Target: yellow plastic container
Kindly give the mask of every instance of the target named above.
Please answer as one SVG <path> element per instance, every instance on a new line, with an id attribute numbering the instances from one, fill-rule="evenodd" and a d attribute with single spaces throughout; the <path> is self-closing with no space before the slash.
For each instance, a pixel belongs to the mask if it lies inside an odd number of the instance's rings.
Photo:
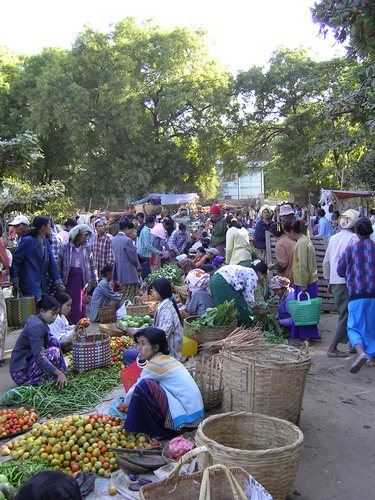
<path id="1" fill-rule="evenodd" d="M 182 348 L 181 352 L 182 356 L 186 356 L 188 357 L 196 355 L 198 350 L 198 342 L 191 338 L 186 336 L 183 336 L 183 341 Z"/>

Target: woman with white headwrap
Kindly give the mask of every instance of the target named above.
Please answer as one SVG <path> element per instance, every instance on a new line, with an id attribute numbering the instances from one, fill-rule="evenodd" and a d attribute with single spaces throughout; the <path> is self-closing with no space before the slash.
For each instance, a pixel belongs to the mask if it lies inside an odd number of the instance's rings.
<path id="1" fill-rule="evenodd" d="M 98 278 L 95 264 L 90 247 L 87 242 L 92 232 L 91 228 L 86 224 L 79 224 L 70 230 L 69 235 L 69 243 L 61 247 L 58 260 L 58 266 L 63 283 L 66 285 L 66 292 L 72 299 L 72 306 L 68 319 L 71 324 L 77 324 L 81 318 L 86 317 L 86 306 L 85 293 L 87 285 L 96 283 Z"/>
<path id="2" fill-rule="evenodd" d="M 211 295 L 209 290 L 210 278 L 209 274 L 200 269 L 196 269 L 189 272 L 185 279 L 185 283 L 188 285 L 189 293 L 189 297 L 186 303 L 186 310 L 189 315 L 196 315 L 200 316 L 205 313 L 206 309 L 215 307 L 215 303 Z"/>

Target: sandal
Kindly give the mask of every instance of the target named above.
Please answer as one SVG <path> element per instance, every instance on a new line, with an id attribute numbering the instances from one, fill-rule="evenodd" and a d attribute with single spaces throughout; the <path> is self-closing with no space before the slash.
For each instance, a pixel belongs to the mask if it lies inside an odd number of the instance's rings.
<path id="1" fill-rule="evenodd" d="M 349 373 L 357 373 L 361 368 L 367 361 L 367 356 L 365 353 L 361 353 L 363 354 L 358 355 L 355 361 L 352 365 L 349 371 L 351 372 Z"/>
<path id="2" fill-rule="evenodd" d="M 327 352 L 327 356 L 329 357 L 336 358 L 344 358 L 348 357 L 348 355 L 347 353 L 343 351 L 338 351 L 338 350 L 334 352 Z"/>

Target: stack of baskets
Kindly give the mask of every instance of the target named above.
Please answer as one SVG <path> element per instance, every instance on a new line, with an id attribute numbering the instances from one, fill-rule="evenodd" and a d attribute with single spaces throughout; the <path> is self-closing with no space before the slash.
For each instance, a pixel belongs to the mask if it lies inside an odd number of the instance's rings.
<path id="1" fill-rule="evenodd" d="M 229 467 L 241 467 L 251 474 L 272 496 L 274 500 L 284 500 L 288 494 L 295 478 L 298 468 L 303 448 L 303 435 L 299 428 L 290 422 L 273 417 L 253 413 L 239 412 L 232 412 L 210 416 L 203 421 L 198 428 L 195 438 L 197 446 L 205 446 L 213 459 L 214 463 L 223 464 Z"/>
<path id="2" fill-rule="evenodd" d="M 209 342 L 214 342 L 225 338 L 236 328 L 237 324 L 236 321 L 230 325 L 226 326 L 219 326 L 213 327 L 205 326 L 201 326 L 199 333 L 194 332 L 192 325 L 193 321 L 198 318 L 195 316 L 189 316 L 184 319 L 184 334 L 190 336 L 200 344 L 203 344 Z"/>
<path id="3" fill-rule="evenodd" d="M 276 345 L 273 346 L 227 348 L 223 350 L 224 411 L 242 411 L 260 413 L 284 419 L 299 424 L 306 379 L 312 362 L 306 345 L 299 349 L 284 345 Z"/>

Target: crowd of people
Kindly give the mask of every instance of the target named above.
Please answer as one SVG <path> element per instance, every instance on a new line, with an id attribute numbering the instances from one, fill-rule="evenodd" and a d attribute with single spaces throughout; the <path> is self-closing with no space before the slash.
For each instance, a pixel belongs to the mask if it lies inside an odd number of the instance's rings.
<path id="1" fill-rule="evenodd" d="M 11 254 L 0 239 L 0 256 L 4 277 L 9 277 L 14 293 L 35 297 L 38 313 L 28 320 L 13 349 L 9 370 L 16 384 L 37 384 L 44 380 L 55 380 L 60 388 L 67 384 L 64 354 L 70 348 L 73 336 L 88 314 L 92 321 L 98 321 L 101 308 L 111 305 L 118 307 L 126 300 L 132 302 L 152 270 L 172 261 L 182 270 L 189 297 L 183 307 L 176 303 L 172 284 L 167 278 L 158 278 L 149 287 L 158 304 L 154 314 L 153 327 L 133 332 L 136 347 L 125 351 L 122 359 L 126 365 L 141 361 L 148 362 L 141 379 L 126 397 L 125 403 L 129 410 L 126 427 L 131 432 L 155 431 L 156 435 L 170 436 L 196 425 L 203 414 L 203 403 L 197 386 L 184 367 L 181 352 L 183 340 L 183 315 L 202 315 L 207 309 L 233 299 L 236 305 L 239 325 L 253 326 L 252 310 L 263 313 L 262 302 L 273 296 L 277 299 L 278 309 L 276 318 L 288 337 L 297 341 L 316 341 L 320 339 L 318 325 L 295 326 L 287 302 L 298 297 L 302 300 L 318 297 L 318 275 L 315 251 L 311 236 L 315 233 L 329 240 L 323 264 L 324 276 L 329 282 L 329 292 L 333 295 L 339 316 L 336 332 L 327 354 L 331 357 L 349 356 L 339 345 L 348 342 L 357 355 L 350 369 L 355 374 L 364 364 L 375 365 L 375 272 L 374 213 L 371 220 L 350 209 L 340 214 L 333 212 L 330 220 L 322 207 L 317 210 L 315 224 L 308 224 L 306 209 L 286 203 L 276 207 L 264 205 L 256 212 L 252 210 L 233 212 L 214 203 L 206 214 L 201 210 L 194 214 L 183 206 L 175 214 L 163 213 L 158 217 L 138 213 L 119 218 L 117 235 L 110 234 L 107 218 L 93 216 L 82 219 L 68 218 L 59 232 L 48 216 L 35 216 L 30 225 L 26 217 L 18 214 L 7 227 L 16 234 Z M 1 342 L 2 358 L 6 331 L 6 312 L 4 298 L 0 297 Z M 274 259 L 266 251 L 267 232 L 276 238 Z M 187 388 L 190 395 L 189 401 L 185 401 Z"/>

